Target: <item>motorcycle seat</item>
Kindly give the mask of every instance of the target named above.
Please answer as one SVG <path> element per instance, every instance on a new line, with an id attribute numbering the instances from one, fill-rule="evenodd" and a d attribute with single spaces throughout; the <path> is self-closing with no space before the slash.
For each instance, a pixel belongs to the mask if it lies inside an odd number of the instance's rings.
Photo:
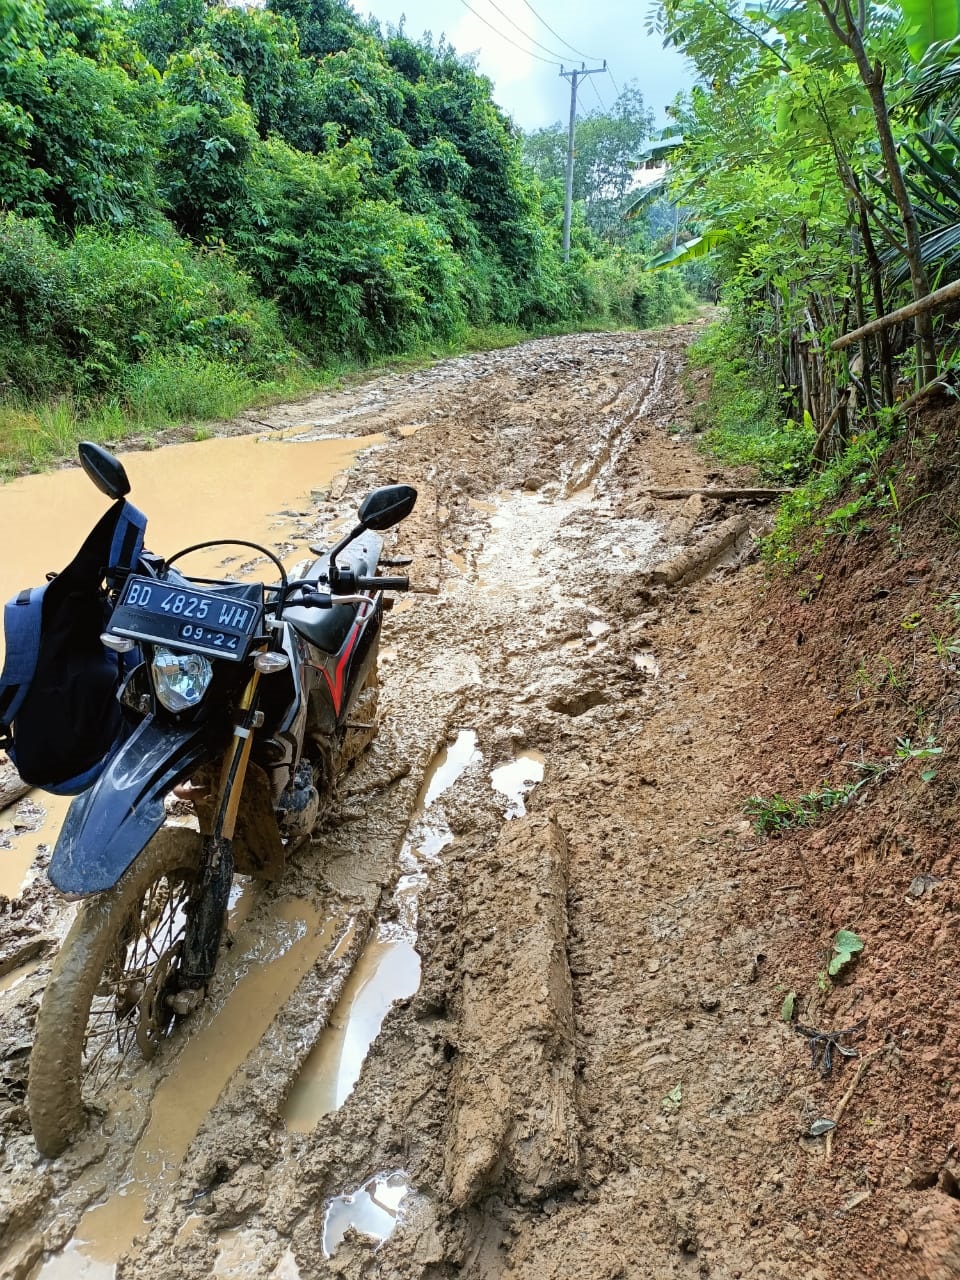
<path id="1" fill-rule="evenodd" d="M 359 606 L 347 603 L 336 605 L 329 609 L 291 605 L 284 609 L 283 618 L 290 623 L 299 634 L 311 644 L 329 654 L 339 653 L 357 616 Z M 341 568 L 351 570 L 360 576 L 371 576 L 375 571 L 382 546 L 382 539 L 369 531 L 363 538 L 359 539 L 338 555 L 337 563 Z M 324 578 L 329 573 L 329 556 L 323 556 L 313 562 L 305 576 L 311 578 Z M 318 590 L 325 590 L 321 580 Z"/>

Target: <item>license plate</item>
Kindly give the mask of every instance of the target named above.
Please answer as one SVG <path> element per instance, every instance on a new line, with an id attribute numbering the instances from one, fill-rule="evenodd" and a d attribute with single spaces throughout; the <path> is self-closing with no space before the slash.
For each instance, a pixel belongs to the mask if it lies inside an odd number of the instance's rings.
<path id="1" fill-rule="evenodd" d="M 256 603 L 238 597 L 166 584 L 155 579 L 134 576 L 128 579 L 121 598 L 110 619 L 109 631 L 121 636 L 158 643 L 240 662 L 246 655 L 252 638 L 261 628 L 262 610 Z"/>

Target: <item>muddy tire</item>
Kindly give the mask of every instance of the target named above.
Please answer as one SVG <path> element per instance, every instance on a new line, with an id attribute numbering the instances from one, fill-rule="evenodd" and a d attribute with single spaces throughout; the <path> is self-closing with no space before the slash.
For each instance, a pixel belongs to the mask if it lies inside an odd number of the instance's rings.
<path id="1" fill-rule="evenodd" d="M 48 1158 L 60 1154 L 83 1125 L 87 1107 L 101 1107 L 115 1083 L 153 1054 L 173 1019 L 163 995 L 175 973 L 187 907 L 198 876 L 201 846 L 199 834 L 186 828 L 163 828 L 114 887 L 84 902 L 59 952 L 46 987 L 37 1020 L 30 1065 L 27 1096 L 30 1121 L 37 1148 Z"/>
<path id="2" fill-rule="evenodd" d="M 353 764 L 372 743 L 379 729 L 379 682 L 377 665 L 374 661 L 351 709 L 348 727 L 344 732 L 337 755 L 336 766 L 337 775 L 341 774 Z"/>

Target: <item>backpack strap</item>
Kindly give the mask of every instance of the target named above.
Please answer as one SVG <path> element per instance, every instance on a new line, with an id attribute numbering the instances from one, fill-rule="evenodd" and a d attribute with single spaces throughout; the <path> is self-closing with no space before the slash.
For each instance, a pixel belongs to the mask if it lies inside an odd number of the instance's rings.
<path id="1" fill-rule="evenodd" d="M 29 691 L 36 672 L 40 643 L 44 597 L 50 582 L 43 586 L 22 591 L 5 605 L 4 612 L 5 658 L 0 680 L 0 747 L 10 747 L 10 727 Z M 99 576 L 96 566 L 102 566 L 102 571 L 131 570 L 136 566 L 143 550 L 146 516 L 126 500 L 112 506 L 88 536 L 75 559 L 60 577 L 62 586 L 79 574 L 85 574 L 87 581 Z M 110 538 L 108 547 L 104 545 L 104 537 Z"/>
<path id="2" fill-rule="evenodd" d="M 23 590 L 4 606 L 4 631 L 6 638 L 6 655 L 0 681 L 0 745 L 7 746 L 9 741 L 9 728 L 30 688 L 36 670 L 41 622 L 43 598 L 46 586 Z"/>
<path id="3" fill-rule="evenodd" d="M 107 568 L 129 570 L 135 567 L 143 550 L 145 532 L 147 521 L 146 516 L 130 503 L 124 500 L 118 515 L 110 547 Z"/>

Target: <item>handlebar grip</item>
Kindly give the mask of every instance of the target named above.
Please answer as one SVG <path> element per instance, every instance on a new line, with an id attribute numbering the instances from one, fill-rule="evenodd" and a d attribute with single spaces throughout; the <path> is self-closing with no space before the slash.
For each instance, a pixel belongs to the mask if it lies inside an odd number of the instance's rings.
<path id="1" fill-rule="evenodd" d="M 331 608 L 334 602 L 333 598 L 329 593 L 311 592 L 304 592 L 300 598 L 290 602 L 297 605 L 313 606 L 323 608 Z"/>
<path id="2" fill-rule="evenodd" d="M 405 575 L 397 575 L 395 576 L 385 576 L 363 577 L 358 578 L 357 585 L 359 589 L 381 591 L 389 590 L 398 591 L 407 591 L 409 587 L 409 577 Z"/>

